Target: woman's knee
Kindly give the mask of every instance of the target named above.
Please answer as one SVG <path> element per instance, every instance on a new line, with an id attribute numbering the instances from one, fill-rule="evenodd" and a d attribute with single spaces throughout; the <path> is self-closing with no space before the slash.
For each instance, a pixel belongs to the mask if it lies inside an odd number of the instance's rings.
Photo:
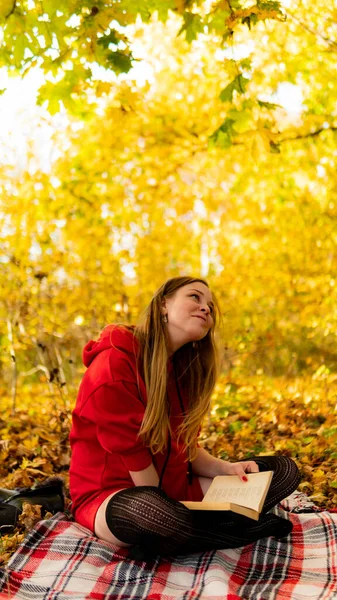
<path id="1" fill-rule="evenodd" d="M 124 489 L 111 497 L 106 507 L 106 523 L 110 530 L 117 538 L 129 543 L 138 543 L 140 539 L 150 533 L 161 536 L 173 536 L 177 535 L 179 527 L 183 527 L 190 518 L 190 511 L 181 503 L 168 497 L 166 493 L 154 486 L 136 486 L 136 487 Z"/>
<path id="2" fill-rule="evenodd" d="M 107 507 L 110 501 L 114 495 L 119 492 L 114 492 L 107 497 L 102 503 L 99 508 L 96 514 L 94 526 L 94 533 L 98 538 L 118 546 L 121 547 L 129 547 L 130 544 L 123 542 L 116 537 L 112 532 L 107 523 L 106 515 Z"/>
<path id="3" fill-rule="evenodd" d="M 272 470 L 275 471 L 286 471 L 291 472 L 298 473 L 298 468 L 294 460 L 288 456 L 280 455 L 271 455 L 269 456 L 257 456 L 250 459 L 253 460 L 258 464 L 260 471 Z"/>

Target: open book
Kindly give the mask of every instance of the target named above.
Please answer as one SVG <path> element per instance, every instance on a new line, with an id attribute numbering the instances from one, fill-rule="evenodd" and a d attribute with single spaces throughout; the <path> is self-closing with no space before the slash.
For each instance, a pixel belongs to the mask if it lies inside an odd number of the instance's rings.
<path id="1" fill-rule="evenodd" d="M 273 471 L 266 471 L 251 474 L 247 474 L 248 482 L 241 481 L 238 476 L 234 475 L 218 476 L 214 478 L 206 494 L 201 502 L 185 501 L 182 502 L 186 507 L 192 510 L 230 510 L 258 521 L 273 475 Z"/>

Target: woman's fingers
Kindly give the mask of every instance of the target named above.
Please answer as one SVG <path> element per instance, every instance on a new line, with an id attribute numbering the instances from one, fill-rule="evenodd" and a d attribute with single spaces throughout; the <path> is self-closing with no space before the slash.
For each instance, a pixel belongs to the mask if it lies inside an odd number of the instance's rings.
<path id="1" fill-rule="evenodd" d="M 243 463 L 247 465 L 247 467 L 245 469 L 245 471 L 251 473 L 255 473 L 259 472 L 259 468 L 256 462 L 254 461 L 248 461 L 245 463 Z"/>
<path id="2" fill-rule="evenodd" d="M 256 462 L 254 461 L 241 461 L 243 462 L 236 463 L 235 466 L 235 474 L 239 476 L 242 481 L 247 482 L 248 480 L 246 473 L 254 473 L 259 472 L 259 468 Z"/>
<path id="3" fill-rule="evenodd" d="M 247 482 L 248 480 L 243 464 L 238 463 L 238 464 L 235 465 L 235 473 L 242 481 Z"/>
<path id="4" fill-rule="evenodd" d="M 259 467 L 255 461 L 242 461 L 233 463 L 225 462 L 226 468 L 225 474 L 236 475 L 243 481 L 247 483 L 248 479 L 246 473 L 255 473 L 259 472 Z"/>

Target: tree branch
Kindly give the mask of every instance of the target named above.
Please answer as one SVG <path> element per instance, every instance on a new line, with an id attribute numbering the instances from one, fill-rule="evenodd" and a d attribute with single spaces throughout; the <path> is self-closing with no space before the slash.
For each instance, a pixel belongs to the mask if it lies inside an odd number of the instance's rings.
<path id="1" fill-rule="evenodd" d="M 319 32 L 313 29 L 299 19 L 292 13 L 287 10 L 287 14 L 303 28 L 303 29 L 319 38 L 330 46 L 334 52 L 337 52 L 337 42 L 325 36 Z"/>
<path id="2" fill-rule="evenodd" d="M 49 378 L 49 374 L 48 370 L 45 366 L 41 365 L 37 365 L 37 366 L 33 368 L 28 371 L 19 373 L 19 376 L 22 377 L 26 377 L 31 375 L 39 371 L 43 371 L 48 379 Z"/>
<path id="3" fill-rule="evenodd" d="M 300 139 L 304 139 L 317 136 L 321 133 L 325 131 L 337 131 L 337 126 L 330 126 L 326 128 L 322 127 L 313 132 L 311 132 L 304 134 L 300 134 L 295 136 L 291 136 L 283 138 L 277 141 L 278 144 L 287 141 L 291 141 Z"/>
<path id="4" fill-rule="evenodd" d="M 9 343 L 9 350 L 12 363 L 12 380 L 11 384 L 12 396 L 12 413 L 11 411 L 12 417 L 15 413 L 16 405 L 17 385 L 18 375 L 17 362 L 15 348 L 13 326 L 12 322 L 9 317 L 7 320 L 7 336 Z M 12 320 L 15 322 L 15 319 Z"/>

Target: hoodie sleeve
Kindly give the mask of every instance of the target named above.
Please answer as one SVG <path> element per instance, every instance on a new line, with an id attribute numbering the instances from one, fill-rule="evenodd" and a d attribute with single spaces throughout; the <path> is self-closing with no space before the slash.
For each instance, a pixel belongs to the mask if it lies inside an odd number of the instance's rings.
<path id="1" fill-rule="evenodd" d="M 138 435 L 144 414 L 144 406 L 140 398 L 136 384 L 123 381 L 117 381 L 103 385 L 93 393 L 91 405 L 93 410 L 92 418 L 96 424 L 98 441 L 107 452 L 119 454 L 125 466 L 128 471 L 139 471 L 148 467 L 152 462 L 152 457 L 149 449 L 145 447 Z"/>

